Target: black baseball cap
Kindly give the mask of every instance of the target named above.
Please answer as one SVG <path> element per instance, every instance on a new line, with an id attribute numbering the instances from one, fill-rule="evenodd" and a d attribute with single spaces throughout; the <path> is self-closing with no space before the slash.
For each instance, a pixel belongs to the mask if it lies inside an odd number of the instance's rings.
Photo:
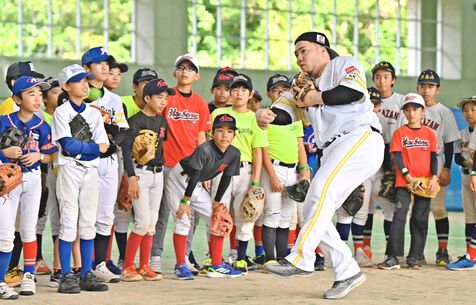
<path id="1" fill-rule="evenodd" d="M 223 126 L 229 126 L 233 128 L 235 130 L 237 129 L 236 125 L 236 121 L 234 117 L 228 114 L 221 114 L 217 116 L 216 116 L 213 122 L 212 129 Z"/>
<path id="2" fill-rule="evenodd" d="M 143 90 L 143 96 L 157 95 L 163 92 L 167 92 L 170 95 L 175 95 L 176 91 L 172 88 L 168 87 L 167 83 L 162 79 L 161 79 L 155 78 L 157 79 L 153 79 L 146 83 Z"/>
<path id="3" fill-rule="evenodd" d="M 302 34 L 295 40 L 294 44 L 298 43 L 300 41 L 307 41 L 318 44 L 322 46 L 326 47 L 327 50 L 330 56 L 331 60 L 340 55 L 334 50 L 330 48 L 330 44 L 328 39 L 325 34 L 324 34 L 320 32 L 306 32 Z"/>
<path id="4" fill-rule="evenodd" d="M 255 97 L 260 103 L 263 99 L 258 90 L 254 89 L 253 90 L 253 97 Z"/>
<path id="5" fill-rule="evenodd" d="M 128 65 L 124 63 L 119 63 L 112 55 L 109 62 L 108 61 L 109 67 L 110 69 L 115 68 L 119 68 L 120 72 L 123 73 L 127 72 L 128 70 Z"/>
<path id="6" fill-rule="evenodd" d="M 234 77 L 235 76 L 239 74 L 236 70 L 232 68 L 227 66 L 228 67 L 223 67 L 219 69 L 216 71 L 216 75 L 221 74 L 228 74 Z"/>
<path id="7" fill-rule="evenodd" d="M 373 76 L 375 75 L 376 71 L 381 70 L 385 70 L 391 73 L 394 79 L 396 78 L 395 70 L 392 64 L 386 61 L 381 61 L 374 66 L 371 71 Z"/>
<path id="8" fill-rule="evenodd" d="M 422 71 L 418 79 L 417 83 L 418 85 L 425 84 L 433 84 L 439 86 L 440 86 L 440 78 L 438 74 L 434 71 L 430 69 L 429 69 Z"/>
<path id="9" fill-rule="evenodd" d="M 284 75 L 280 74 L 275 74 L 268 79 L 267 84 L 267 90 L 268 92 L 272 90 L 273 88 L 274 87 L 280 84 L 284 85 L 288 87 L 291 87 L 288 77 Z"/>
<path id="10" fill-rule="evenodd" d="M 233 80 L 233 76 L 231 74 L 225 73 L 219 73 L 214 76 L 212 85 L 212 89 L 219 85 L 220 84 L 226 84 L 229 86 L 230 86 Z"/>
<path id="11" fill-rule="evenodd" d="M 53 77 L 49 77 L 45 79 L 44 82 L 48 83 L 50 86 L 51 87 L 44 91 L 42 92 L 45 93 L 49 91 L 49 90 L 57 87 L 61 87 L 59 85 L 59 80 Z"/>
<path id="12" fill-rule="evenodd" d="M 380 91 L 377 88 L 373 87 L 369 87 L 368 89 L 367 87 L 371 102 L 372 101 L 376 101 L 380 103 L 382 103 Z"/>
<path id="13" fill-rule="evenodd" d="M 232 82 L 230 85 L 230 89 L 241 85 L 250 90 L 251 92 L 253 89 L 252 80 L 247 75 L 243 74 L 238 74 L 238 75 L 234 77 Z"/>
<path id="14" fill-rule="evenodd" d="M 156 79 L 158 78 L 158 75 L 156 71 L 149 68 L 141 68 L 136 71 L 133 76 L 133 82 L 134 84 L 138 84 L 141 81 Z"/>
<path id="15" fill-rule="evenodd" d="M 30 76 L 36 78 L 40 78 L 40 79 L 44 78 L 44 75 L 36 71 L 35 70 L 32 62 L 30 61 L 27 61 L 23 62 L 17 62 L 10 65 L 7 69 L 6 79 L 6 83 L 7 85 L 10 90 L 12 89 L 11 81 L 17 79 L 22 76 Z"/>

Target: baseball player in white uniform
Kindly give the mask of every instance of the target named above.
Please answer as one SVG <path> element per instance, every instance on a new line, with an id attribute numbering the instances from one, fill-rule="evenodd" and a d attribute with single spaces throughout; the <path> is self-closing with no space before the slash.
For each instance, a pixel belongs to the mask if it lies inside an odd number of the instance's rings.
<path id="1" fill-rule="evenodd" d="M 381 127 L 368 96 L 364 72 L 359 62 L 351 57 L 341 57 L 332 49 L 326 36 L 318 32 L 307 32 L 300 35 L 295 41 L 295 56 L 302 71 L 306 72 L 314 79 L 317 90 L 311 90 L 304 96 L 304 102 L 307 107 L 307 118 L 315 128 L 315 135 L 319 149 L 323 149 L 321 165 L 311 183 L 304 205 L 303 213 L 306 221 L 290 254 L 277 263 L 264 265 L 267 271 L 283 277 L 311 275 L 314 270 L 315 250 L 318 244 L 330 257 L 335 276 L 333 287 L 324 293 L 324 298 L 331 299 L 343 298 L 353 289 L 364 282 L 365 278 L 346 243 L 342 241 L 332 221 L 335 212 L 354 189 L 371 176 L 377 172 L 383 160 L 384 142 L 380 132 Z M 262 127 L 270 120 L 271 115 L 265 110 L 257 113 Z"/>
<path id="2" fill-rule="evenodd" d="M 57 291 L 64 293 L 78 293 L 82 290 L 97 291 L 104 291 L 108 289 L 107 285 L 100 283 L 97 277 L 91 272 L 94 241 L 96 234 L 96 220 L 99 198 L 99 155 L 106 152 L 109 146 L 109 140 L 105 130 L 101 113 L 96 109 L 84 103 L 83 97 L 88 95 L 89 85 L 87 81 L 95 76 L 87 72 L 80 65 L 72 65 L 64 68 L 60 73 L 58 78 L 60 85 L 69 95 L 69 99 L 55 110 L 53 117 L 52 136 L 54 141 L 60 145 L 60 151 L 58 157 L 57 195 L 60 209 L 60 218 L 59 249 L 62 273 L 62 278 Z M 76 238 L 79 233 L 82 264 L 81 276 L 79 281 L 71 272 L 70 266 L 72 243 Z M 92 142 L 82 141 L 74 137 L 70 125 L 71 121 L 81 117 L 89 127 Z"/>
<path id="3" fill-rule="evenodd" d="M 449 224 L 445 201 L 446 201 L 446 187 L 450 182 L 450 170 L 453 157 L 454 141 L 461 139 L 454 115 L 450 109 L 442 104 L 437 102 L 436 98 L 441 90 L 440 85 L 440 78 L 436 72 L 428 69 L 422 72 L 418 78 L 417 87 L 418 93 L 422 96 L 425 101 L 425 114 L 423 118 L 423 124 L 435 131 L 437 136 L 438 148 L 438 169 L 439 175 L 438 179 L 441 189 L 436 198 L 431 200 L 432 208 L 438 240 L 438 249 L 436 253 L 436 264 L 440 266 L 446 266 L 451 260 L 447 250 L 449 228 Z M 405 118 L 402 123 L 407 123 Z"/>
<path id="4" fill-rule="evenodd" d="M 116 150 L 101 154 L 99 164 L 99 174 L 100 182 L 99 203 L 96 222 L 95 255 L 94 261 L 95 265 L 93 272 L 100 280 L 107 283 L 120 281 L 120 276 L 111 272 L 106 265 L 106 257 L 112 226 L 114 222 L 114 207 L 117 196 L 117 188 L 119 183 L 118 166 L 117 145 Z M 90 95 L 90 105 L 99 108 L 103 114 L 104 126 L 109 137 L 116 139 L 129 128 L 124 112 L 121 98 L 104 87 L 104 82 L 109 78 L 109 61 L 116 61 L 101 47 L 95 47 L 85 52 L 82 57 L 81 62 L 86 71 L 93 73 L 96 77 L 89 82 L 92 91 L 98 90 L 102 93 L 99 98 L 94 100 Z"/>

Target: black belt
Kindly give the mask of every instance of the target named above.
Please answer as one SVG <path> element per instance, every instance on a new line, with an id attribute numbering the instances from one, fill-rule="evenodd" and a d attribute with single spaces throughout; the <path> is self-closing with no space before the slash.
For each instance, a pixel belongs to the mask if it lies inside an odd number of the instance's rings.
<path id="1" fill-rule="evenodd" d="M 148 166 L 142 165 L 136 165 L 137 168 L 141 169 L 145 169 L 151 171 L 155 174 L 155 173 L 159 173 L 162 172 L 163 168 L 162 166 L 156 166 L 146 165 Z"/>
<path id="2" fill-rule="evenodd" d="M 324 144 L 324 148 L 326 148 L 331 145 L 334 141 L 343 136 L 349 133 L 350 132 L 345 131 L 335 136 L 328 141 Z M 380 134 L 382 133 L 379 130 L 372 126 L 370 126 L 371 130 L 371 131 L 376 132 Z"/>
<path id="3" fill-rule="evenodd" d="M 240 163 L 240 168 L 244 167 L 248 165 L 252 165 L 252 162 L 242 161 Z"/>
<path id="4" fill-rule="evenodd" d="M 287 163 L 279 161 L 278 165 L 281 166 L 289 168 L 293 168 L 296 167 L 296 163 Z M 272 160 L 270 161 L 274 164 L 276 164 L 275 162 L 278 160 Z"/>
<path id="5" fill-rule="evenodd" d="M 470 174 L 470 170 L 468 169 L 462 169 L 462 173 L 465 175 L 469 175 Z"/>

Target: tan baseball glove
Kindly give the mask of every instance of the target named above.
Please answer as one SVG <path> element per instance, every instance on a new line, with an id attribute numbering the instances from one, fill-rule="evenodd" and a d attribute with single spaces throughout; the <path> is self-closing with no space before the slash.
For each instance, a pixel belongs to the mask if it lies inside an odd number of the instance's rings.
<path id="1" fill-rule="evenodd" d="M 304 98 L 309 91 L 313 90 L 317 90 L 316 86 L 314 81 L 308 73 L 304 72 L 300 72 L 300 73 L 294 76 L 292 80 L 291 85 L 295 100 L 295 102 L 298 107 L 305 108 L 306 106 L 304 103 Z"/>
<path id="2" fill-rule="evenodd" d="M 230 234 L 233 228 L 233 221 L 231 216 L 226 208 L 223 203 L 221 203 L 214 206 L 213 209 L 211 218 L 210 223 L 210 232 L 216 235 L 225 237 L 229 237 Z"/>
<path id="3" fill-rule="evenodd" d="M 15 188 L 22 183 L 22 172 L 21 167 L 17 165 L 12 163 L 7 163 L 3 164 L 0 164 L 0 197 L 10 193 Z"/>
<path id="4" fill-rule="evenodd" d="M 263 187 L 254 187 L 256 188 L 251 188 L 245 196 L 240 209 L 240 213 L 244 220 L 248 222 L 255 222 L 260 216 L 264 208 L 264 203 L 265 195 Z"/>
<path id="5" fill-rule="evenodd" d="M 156 155 L 156 150 L 158 142 L 158 135 L 154 131 L 146 129 L 142 129 L 139 133 L 135 138 L 133 145 L 132 151 L 133 159 L 140 165 L 146 165 L 150 161 L 154 159 Z"/>
<path id="6" fill-rule="evenodd" d="M 437 188 L 434 192 L 431 192 L 429 188 L 431 178 L 429 177 L 420 177 L 418 178 L 414 178 L 413 182 L 407 186 L 410 192 L 421 197 L 430 198 L 435 198 L 439 191 L 440 191 L 440 187 L 439 184 L 436 184 Z"/>
<path id="7" fill-rule="evenodd" d="M 130 212 L 132 209 L 132 197 L 128 194 L 129 186 L 128 181 L 128 177 L 127 175 L 123 175 L 121 179 L 117 197 L 117 201 L 119 210 L 122 210 L 126 212 Z"/>

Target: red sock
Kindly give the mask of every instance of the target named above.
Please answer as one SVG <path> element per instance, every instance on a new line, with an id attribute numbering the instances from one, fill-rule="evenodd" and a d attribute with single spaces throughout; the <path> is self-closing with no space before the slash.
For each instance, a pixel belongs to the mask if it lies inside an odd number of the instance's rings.
<path id="1" fill-rule="evenodd" d="M 114 226 L 112 226 L 111 231 L 110 237 L 109 239 L 108 248 L 106 254 L 106 259 L 105 257 L 106 262 L 110 261 L 111 259 L 111 255 L 113 242 L 114 236 Z"/>
<path id="2" fill-rule="evenodd" d="M 474 262 L 476 259 L 476 247 L 473 247 L 469 246 L 468 249 L 468 254 L 469 258 L 468 259 L 472 262 Z"/>
<path id="3" fill-rule="evenodd" d="M 23 242 L 23 246 L 24 266 L 24 271 L 27 272 L 34 273 L 36 260 L 37 252 L 37 241 L 35 240 L 31 242 Z"/>
<path id="4" fill-rule="evenodd" d="M 290 249 L 294 246 L 296 238 L 296 230 L 289 230 L 288 239 L 288 249 Z"/>
<path id="5" fill-rule="evenodd" d="M 324 256 L 324 254 L 321 248 L 319 247 L 318 246 L 315 250 L 315 253 L 317 253 L 321 256 Z"/>
<path id="6" fill-rule="evenodd" d="M 152 246 L 153 236 L 148 234 L 146 234 L 142 239 L 140 246 L 140 267 L 144 266 L 149 264 L 150 255 Z"/>
<path id="7" fill-rule="evenodd" d="M 124 263 L 123 267 L 123 271 L 126 268 L 134 265 L 134 260 L 138 249 L 143 237 L 139 235 L 134 232 L 131 232 L 128 239 L 126 247 L 126 251 Z"/>
<path id="8" fill-rule="evenodd" d="M 236 235 L 236 226 L 233 226 L 233 228 L 231 232 L 230 233 L 230 249 L 236 250 L 238 246 L 238 241 L 235 239 Z"/>
<path id="9" fill-rule="evenodd" d="M 224 237 L 222 236 L 216 236 L 212 234 L 210 234 L 210 238 L 211 252 L 212 265 L 221 265 L 222 263 L 222 259 L 223 247 Z"/>
<path id="10" fill-rule="evenodd" d="M 253 231 L 254 238 L 255 242 L 255 246 L 261 247 L 263 246 L 262 237 L 262 226 L 256 226 L 255 224 Z"/>
<path id="11" fill-rule="evenodd" d="M 358 248 L 362 248 L 362 249 L 364 248 L 364 244 L 361 240 L 360 242 L 354 242 L 354 255 L 355 253 Z"/>
<path id="12" fill-rule="evenodd" d="M 187 237 L 189 236 L 185 235 L 181 235 L 174 233 L 173 236 L 173 241 L 176 258 L 176 264 L 179 265 L 185 263 L 186 247 Z"/>
<path id="13" fill-rule="evenodd" d="M 446 241 L 439 241 L 438 244 L 438 248 L 442 249 L 446 249 L 447 247 L 448 242 Z"/>
<path id="14" fill-rule="evenodd" d="M 364 237 L 363 241 L 364 247 L 368 246 L 369 248 L 371 245 L 371 241 L 370 237 L 368 238 Z"/>

